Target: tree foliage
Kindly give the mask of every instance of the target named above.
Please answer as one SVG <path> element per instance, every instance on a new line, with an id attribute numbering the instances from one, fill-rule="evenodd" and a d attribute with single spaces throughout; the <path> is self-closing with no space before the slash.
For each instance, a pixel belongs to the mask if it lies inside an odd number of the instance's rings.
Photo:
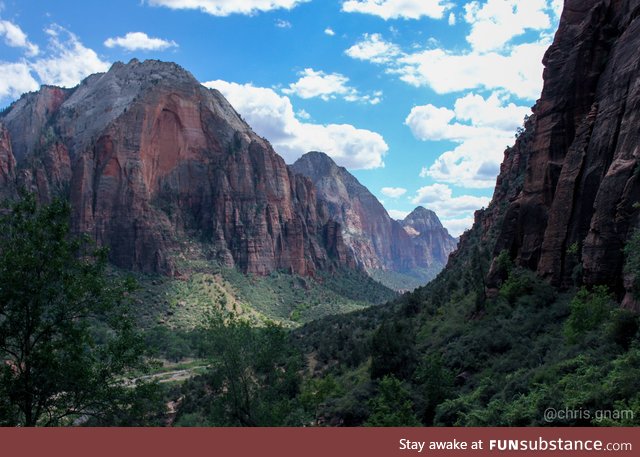
<path id="1" fill-rule="evenodd" d="M 420 422 L 413 411 L 413 404 L 410 398 L 410 391 L 405 387 L 401 381 L 392 376 L 384 376 L 379 383 L 377 396 L 370 400 L 371 414 L 365 425 L 379 427 L 421 426 Z"/>
<path id="2" fill-rule="evenodd" d="M 261 328 L 252 327 L 248 322 L 230 316 L 225 319 L 222 315 L 214 315 L 205 333 L 205 347 L 212 367 L 207 374 L 188 383 L 184 386 L 185 401 L 181 409 L 177 425 L 190 425 L 194 418 L 199 418 L 193 423 L 217 426 L 265 426 L 302 425 L 296 416 L 296 398 L 300 392 L 302 362 L 299 354 L 292 349 L 287 332 L 274 324 Z"/>
<path id="3" fill-rule="evenodd" d="M 70 236 L 69 223 L 70 206 L 62 200 L 55 200 L 49 205 L 38 205 L 34 197 L 29 194 L 7 208 L 0 217 L 0 363 L 0 423 L 4 425 L 45 426 L 80 423 L 90 418 L 105 419 L 115 422 L 120 413 L 130 407 L 136 389 L 124 386 L 123 376 L 129 368 L 139 365 L 142 348 L 127 313 L 125 297 L 132 285 L 112 282 L 105 273 L 106 251 L 96 248 L 87 238 Z"/>
<path id="4" fill-rule="evenodd" d="M 636 230 L 626 245 L 624 250 L 625 256 L 625 263 L 624 272 L 632 277 L 632 289 L 634 296 L 638 299 L 640 299 L 640 230 Z"/>

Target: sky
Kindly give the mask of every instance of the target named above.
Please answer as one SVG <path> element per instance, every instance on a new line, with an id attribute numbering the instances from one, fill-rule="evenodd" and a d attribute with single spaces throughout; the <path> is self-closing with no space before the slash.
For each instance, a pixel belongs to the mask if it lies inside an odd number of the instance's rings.
<path id="1" fill-rule="evenodd" d="M 539 96 L 542 86 L 542 56 L 552 41 L 562 7 L 562 0 L 128 0 L 0 0 L 0 108 L 5 107 L 25 92 L 37 90 L 42 83 L 72 88 L 89 74 L 107 71 L 112 63 L 134 58 L 173 61 L 190 71 L 205 86 L 219 89 L 258 134 L 268 139 L 288 164 L 310 150 L 324 151 L 353 174 L 378 197 L 393 218 L 402 218 L 419 204 L 435 211 L 454 237 L 472 225 L 474 211 L 489 204 L 505 148 L 514 143 L 514 134 Z"/>

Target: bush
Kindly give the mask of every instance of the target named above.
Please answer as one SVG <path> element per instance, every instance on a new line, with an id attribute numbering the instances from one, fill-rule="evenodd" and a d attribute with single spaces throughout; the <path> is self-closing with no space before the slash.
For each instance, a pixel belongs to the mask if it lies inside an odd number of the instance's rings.
<path id="1" fill-rule="evenodd" d="M 570 304 L 570 315 L 565 325 L 565 335 L 569 343 L 574 343 L 581 339 L 585 333 L 595 329 L 608 319 L 613 309 L 613 298 L 607 286 L 596 286 L 591 292 L 584 287 L 580 289 L 573 299 Z"/>
<path id="2" fill-rule="evenodd" d="M 624 274 L 632 276 L 632 290 L 635 298 L 640 299 L 640 230 L 636 230 L 624 248 L 625 258 Z"/>

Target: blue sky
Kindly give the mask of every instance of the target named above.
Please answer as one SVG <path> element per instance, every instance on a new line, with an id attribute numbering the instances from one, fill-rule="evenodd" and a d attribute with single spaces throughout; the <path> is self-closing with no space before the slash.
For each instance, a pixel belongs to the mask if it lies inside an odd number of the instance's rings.
<path id="1" fill-rule="evenodd" d="M 538 97 L 542 84 L 542 57 L 557 27 L 562 0 L 489 0 L 467 1 L 427 0 L 112 0 L 108 2 L 88 0 L 0 0 L 0 108 L 43 83 L 72 87 L 88 74 L 107 70 L 113 62 L 152 58 L 178 62 L 205 85 L 219 89 L 257 132 L 268 139 L 289 164 L 306 151 L 323 150 L 348 169 L 381 200 L 392 216 L 401 217 L 419 204 L 435 210 L 454 236 L 471 226 L 473 211 L 488 204 L 505 147 L 513 142 L 514 132 Z"/>

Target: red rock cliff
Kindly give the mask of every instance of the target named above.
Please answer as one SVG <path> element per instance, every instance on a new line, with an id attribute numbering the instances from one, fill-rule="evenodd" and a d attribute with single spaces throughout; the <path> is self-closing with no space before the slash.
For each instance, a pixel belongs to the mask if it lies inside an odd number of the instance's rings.
<path id="1" fill-rule="evenodd" d="M 636 228 L 640 227 L 640 213 L 637 203 L 640 197 L 640 0 L 567 0 L 554 42 L 544 57 L 544 89 L 524 132 L 514 147 L 506 152 L 491 208 L 478 217 L 485 225 L 485 233 L 494 230 L 496 237 L 495 255 L 506 248 L 519 264 L 533 269 L 556 285 L 569 285 L 575 278 L 576 267 L 582 264 L 582 279 L 587 285 L 608 284 L 623 293 L 623 246 Z M 498 207 L 508 205 L 501 218 L 497 218 Z"/>
<path id="2" fill-rule="evenodd" d="M 126 65 L 117 62 L 107 73 L 90 76 L 73 90 L 45 87 L 38 92 L 24 95 L 1 120 L 7 128 L 0 131 L 0 182 L 12 165 L 9 157 L 14 157 L 20 171 L 14 181 L 35 190 L 44 200 L 59 192 L 69 192 L 73 210 L 73 226 L 79 232 L 91 233 L 99 243 L 110 246 L 111 260 L 119 266 L 147 271 L 171 272 L 174 267 L 171 250 L 187 239 L 198 239 L 211 248 L 211 254 L 228 265 L 236 265 L 246 272 L 262 274 L 281 269 L 305 275 L 334 264 L 353 265 L 338 231 L 329 220 L 326 208 L 318 204 L 312 182 L 292 174 L 267 141 L 257 136 L 218 92 L 201 86 L 190 74 L 175 64 L 134 60 Z"/>

